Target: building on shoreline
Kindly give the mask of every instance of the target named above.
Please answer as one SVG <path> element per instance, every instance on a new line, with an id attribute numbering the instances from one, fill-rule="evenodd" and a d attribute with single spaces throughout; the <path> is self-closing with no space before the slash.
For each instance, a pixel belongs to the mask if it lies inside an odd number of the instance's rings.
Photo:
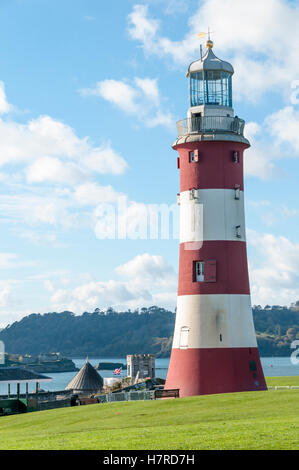
<path id="1" fill-rule="evenodd" d="M 151 354 L 136 354 L 132 355 L 127 355 L 127 376 L 133 379 L 138 378 L 138 379 L 149 378 L 155 378 L 155 355 Z"/>
<path id="2" fill-rule="evenodd" d="M 74 393 L 96 393 L 102 390 L 104 382 L 102 377 L 97 371 L 89 362 L 87 358 L 85 363 L 65 388 L 65 390 L 73 390 Z"/>

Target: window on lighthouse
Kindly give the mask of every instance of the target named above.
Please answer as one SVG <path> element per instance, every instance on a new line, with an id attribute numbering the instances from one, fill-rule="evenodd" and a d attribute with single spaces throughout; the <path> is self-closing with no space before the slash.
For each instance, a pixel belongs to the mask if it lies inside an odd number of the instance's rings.
<path id="1" fill-rule="evenodd" d="M 197 149 L 193 150 L 195 151 L 190 151 L 189 154 L 189 162 L 191 163 L 198 162 L 199 160 L 199 154 Z"/>
<path id="2" fill-rule="evenodd" d="M 198 261 L 196 263 L 196 282 L 203 282 L 204 280 L 204 262 Z"/>

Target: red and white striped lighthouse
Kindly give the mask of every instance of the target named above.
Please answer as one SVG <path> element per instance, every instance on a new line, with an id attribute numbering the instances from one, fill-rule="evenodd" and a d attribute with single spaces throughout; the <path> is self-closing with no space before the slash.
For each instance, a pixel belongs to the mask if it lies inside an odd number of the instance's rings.
<path id="1" fill-rule="evenodd" d="M 170 362 L 165 389 L 179 388 L 181 397 L 205 394 L 262 390 L 267 389 L 258 351 L 252 313 L 248 272 L 245 232 L 243 168 L 243 153 L 250 145 L 243 133 L 245 122 L 234 115 L 232 104 L 232 83 L 233 67 L 228 63 L 217 58 L 213 52 L 213 42 L 208 40 L 206 54 L 200 59 L 190 64 L 187 74 L 190 85 L 190 105 L 187 119 L 177 123 L 178 138 L 172 147 L 179 152 L 178 165 L 180 172 L 180 193 L 177 198 L 180 205 L 180 261 L 176 321 Z"/>

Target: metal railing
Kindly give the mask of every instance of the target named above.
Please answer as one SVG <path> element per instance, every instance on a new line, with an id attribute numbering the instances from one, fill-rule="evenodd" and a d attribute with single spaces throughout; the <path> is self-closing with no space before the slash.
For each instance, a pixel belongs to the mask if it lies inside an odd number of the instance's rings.
<path id="1" fill-rule="evenodd" d="M 98 398 L 99 403 L 113 402 L 122 401 L 126 401 L 147 400 L 151 400 L 155 399 L 155 391 L 148 390 L 146 391 L 138 391 L 124 392 L 110 393 L 102 395 L 97 395 L 97 400 Z"/>
<path id="2" fill-rule="evenodd" d="M 211 132 L 225 132 L 234 133 L 243 136 L 245 124 L 245 121 L 237 117 L 213 116 L 201 116 L 203 117 L 189 118 L 185 119 L 177 122 L 178 137 L 181 137 L 185 135 L 192 134 Z"/>

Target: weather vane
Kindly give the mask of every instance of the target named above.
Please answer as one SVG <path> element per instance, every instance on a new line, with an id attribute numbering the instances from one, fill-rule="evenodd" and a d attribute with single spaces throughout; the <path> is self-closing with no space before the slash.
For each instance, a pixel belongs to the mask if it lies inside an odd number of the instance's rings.
<path id="1" fill-rule="evenodd" d="M 211 33 L 214 33 L 214 31 L 211 32 L 210 30 L 210 26 L 208 29 L 208 32 L 201 32 L 197 34 L 198 39 L 199 38 L 202 38 L 206 36 L 207 34 L 208 36 L 208 41 L 212 40 L 210 38 Z"/>
<path id="2" fill-rule="evenodd" d="M 209 32 L 201 32 L 197 34 L 197 37 L 200 39 L 208 35 L 208 39 L 206 43 L 207 50 L 208 49 L 212 49 L 214 44 L 210 37 L 211 33 L 215 32 L 213 31 L 211 32 L 209 26 L 208 31 Z M 200 45 L 200 50 L 201 58 L 202 60 L 202 45 Z"/>

